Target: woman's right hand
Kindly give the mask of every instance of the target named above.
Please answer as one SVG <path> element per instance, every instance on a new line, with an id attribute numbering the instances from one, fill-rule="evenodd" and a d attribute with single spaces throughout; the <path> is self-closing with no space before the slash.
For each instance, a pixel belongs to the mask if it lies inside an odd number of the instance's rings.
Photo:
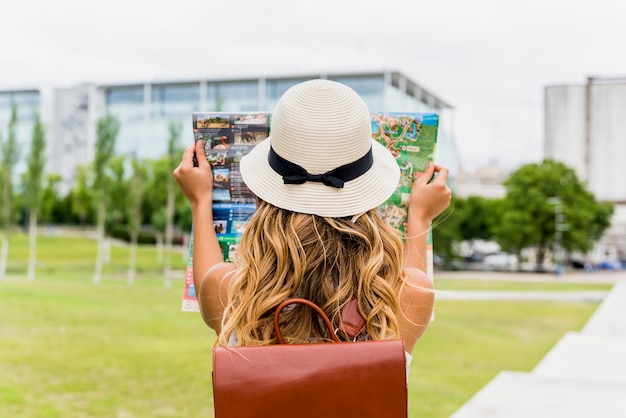
<path id="1" fill-rule="evenodd" d="M 451 191 L 446 182 L 449 174 L 448 169 L 430 162 L 424 172 L 415 179 L 409 198 L 409 208 L 406 232 L 404 263 L 404 268 L 416 268 L 424 272 L 428 271 L 427 258 L 429 228 L 433 219 L 440 214 L 449 206 L 451 198 Z"/>
<path id="2" fill-rule="evenodd" d="M 444 211 L 450 204 L 452 193 L 446 182 L 450 171 L 446 168 L 433 163 L 429 163 L 424 172 L 420 174 L 415 180 L 410 194 L 409 203 L 409 211 L 411 215 L 421 220 L 429 222 Z"/>
<path id="3" fill-rule="evenodd" d="M 205 141 L 196 141 L 194 145 L 190 145 L 184 152 L 180 164 L 173 172 L 176 181 L 193 208 L 200 204 L 211 204 L 212 200 L 213 174 L 204 150 Z M 194 153 L 197 159 L 198 167 L 194 166 Z"/>

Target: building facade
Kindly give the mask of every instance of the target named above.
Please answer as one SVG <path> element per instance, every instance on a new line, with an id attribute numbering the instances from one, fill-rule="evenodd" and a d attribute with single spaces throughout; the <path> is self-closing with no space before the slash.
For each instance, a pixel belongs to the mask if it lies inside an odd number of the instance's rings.
<path id="1" fill-rule="evenodd" d="M 35 89 L 30 90 L 10 91 L 0 92 L 0 140 L 6 141 L 8 136 L 8 128 L 12 113 L 12 109 L 15 105 L 17 112 L 17 119 L 14 132 L 16 137 L 21 156 L 25 154 L 25 148 L 29 146 L 31 136 L 36 114 L 41 112 L 41 94 L 39 90 Z M 16 167 L 16 173 L 23 173 L 26 169 L 26 159 L 20 158 Z"/>
<path id="2" fill-rule="evenodd" d="M 325 78 L 343 83 L 354 89 L 364 100 L 371 111 L 435 112 L 441 115 L 437 149 L 437 161 L 451 168 L 451 186 L 454 187 L 458 164 L 458 158 L 452 125 L 452 106 L 400 73 L 392 72 L 337 74 L 313 74 L 271 78 L 201 80 L 103 85 L 88 84 L 67 88 L 46 88 L 17 91 L 0 91 L 0 129 L 5 131 L 13 102 L 18 105 L 19 113 L 18 141 L 22 144 L 22 158 L 16 169 L 18 175 L 25 169 L 34 113 L 39 111 L 46 127 L 48 172 L 58 172 L 63 178 L 62 191 L 70 190 L 78 165 L 93 161 L 97 119 L 109 113 L 120 121 L 120 130 L 116 143 L 116 154 L 134 155 L 138 158 L 158 158 L 166 154 L 170 123 L 178 123 L 182 127 L 181 142 L 193 142 L 191 116 L 194 111 L 219 111 L 236 112 L 273 110 L 282 94 L 290 87 L 300 82 L 317 78 Z"/>
<path id="3" fill-rule="evenodd" d="M 573 168 L 581 179 L 598 200 L 614 203 L 615 209 L 612 224 L 602 240 L 594 257 L 614 261 L 626 258 L 626 169 L 626 77 L 622 78 L 588 78 L 587 83 L 582 85 L 569 85 L 549 86 L 545 88 L 545 139 L 544 146 L 545 156 L 560 161 Z"/>
<path id="4" fill-rule="evenodd" d="M 467 198 L 473 196 L 478 196 L 489 199 L 496 199 L 503 198 L 506 194 L 504 182 L 510 174 L 510 171 L 502 167 L 495 165 L 490 165 L 471 172 L 467 172 L 461 168 L 458 177 L 456 193 L 457 197 Z"/>

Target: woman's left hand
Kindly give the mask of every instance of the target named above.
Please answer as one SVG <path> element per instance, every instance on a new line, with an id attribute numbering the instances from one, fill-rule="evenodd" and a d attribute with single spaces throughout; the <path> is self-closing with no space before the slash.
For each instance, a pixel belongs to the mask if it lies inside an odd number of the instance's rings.
<path id="1" fill-rule="evenodd" d="M 205 141 L 197 141 L 194 145 L 189 146 L 184 152 L 180 164 L 173 172 L 173 174 L 180 188 L 191 204 L 192 209 L 199 205 L 212 203 L 212 197 L 213 177 L 211 167 L 206 157 L 204 150 Z M 194 166 L 194 154 L 199 165 Z"/>

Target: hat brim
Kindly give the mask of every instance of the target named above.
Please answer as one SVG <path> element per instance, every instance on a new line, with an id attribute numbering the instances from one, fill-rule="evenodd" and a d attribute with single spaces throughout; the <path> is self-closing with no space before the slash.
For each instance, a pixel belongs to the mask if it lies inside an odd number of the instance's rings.
<path id="1" fill-rule="evenodd" d="M 308 182 L 301 184 L 284 184 L 282 177 L 269 166 L 268 157 L 271 141 L 271 136 L 257 145 L 240 161 L 240 171 L 244 182 L 253 193 L 263 200 L 280 208 L 296 212 L 318 215 L 324 217 L 343 217 L 362 213 L 379 206 L 387 200 L 397 188 L 400 176 L 399 167 L 391 153 L 382 145 L 372 139 L 373 165 L 367 172 L 355 179 L 345 183 L 343 188 L 330 187 L 318 182 Z"/>

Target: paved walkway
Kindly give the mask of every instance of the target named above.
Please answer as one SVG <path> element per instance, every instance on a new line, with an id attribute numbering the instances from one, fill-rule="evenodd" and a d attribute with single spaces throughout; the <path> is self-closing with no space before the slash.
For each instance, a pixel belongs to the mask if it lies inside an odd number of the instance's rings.
<path id="1" fill-rule="evenodd" d="M 565 335 L 531 372 L 504 371 L 499 374 L 454 414 L 451 418 L 579 418 L 622 418 L 626 417 L 626 272 L 598 273 L 544 277 L 544 280 L 615 283 L 613 289 L 604 295 L 601 303 L 581 332 L 571 332 Z M 476 272 L 474 278 L 486 279 L 484 273 Z M 495 280 L 503 280 L 502 275 L 491 277 Z M 529 276 L 523 275 L 517 279 L 528 280 Z M 540 280 L 540 277 L 533 276 L 531 280 Z M 437 273 L 449 277 L 448 273 Z"/>
<path id="2" fill-rule="evenodd" d="M 510 301 L 570 301 L 599 302 L 603 300 L 609 292 L 601 291 L 521 291 L 457 291 L 453 290 L 449 291 L 444 291 L 438 290 L 436 293 L 436 300 L 469 300 L 478 301 L 482 300 L 487 301 L 499 300 Z"/>
<path id="3" fill-rule="evenodd" d="M 476 280 L 515 281 L 550 282 L 559 283 L 609 283 L 626 282 L 626 271 L 600 271 L 588 273 L 578 270 L 558 275 L 551 273 L 517 272 L 476 271 L 435 271 L 434 276 L 436 281 L 438 277 L 454 279 Z"/>

